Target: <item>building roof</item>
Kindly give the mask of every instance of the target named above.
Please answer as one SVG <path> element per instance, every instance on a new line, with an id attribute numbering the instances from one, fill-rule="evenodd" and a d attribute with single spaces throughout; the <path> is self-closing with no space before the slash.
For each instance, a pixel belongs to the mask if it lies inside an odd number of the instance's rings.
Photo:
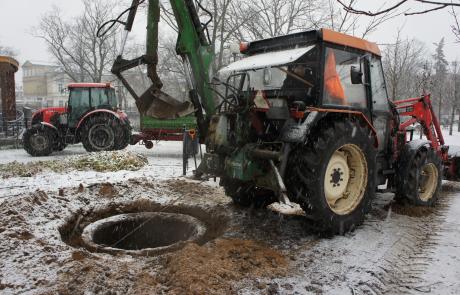
<path id="1" fill-rule="evenodd" d="M 22 67 L 35 66 L 52 67 L 59 67 L 58 65 L 53 63 L 41 61 L 36 61 L 26 60 L 22 66 Z"/>
<path id="2" fill-rule="evenodd" d="M 1 56 L 0 54 L 0 63 L 7 63 L 11 65 L 16 68 L 16 71 L 19 67 L 19 62 L 13 58 L 8 56 Z"/>

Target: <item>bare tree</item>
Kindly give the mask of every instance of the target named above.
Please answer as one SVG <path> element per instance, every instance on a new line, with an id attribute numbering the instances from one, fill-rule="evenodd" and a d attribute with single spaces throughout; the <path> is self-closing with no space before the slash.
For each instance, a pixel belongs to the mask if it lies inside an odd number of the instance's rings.
<path id="1" fill-rule="evenodd" d="M 454 24 L 451 26 L 453 34 L 455 35 L 457 42 L 460 42 L 460 23 L 458 14 L 454 7 L 451 7 L 451 12 L 450 12 L 454 19 Z"/>
<path id="2" fill-rule="evenodd" d="M 389 12 L 404 8 L 405 7 L 409 7 L 404 10 L 404 15 L 408 16 L 412 15 L 416 15 L 429 13 L 435 11 L 445 9 L 451 7 L 460 7 L 460 2 L 452 0 L 450 1 L 419 0 L 399 0 L 396 4 L 389 6 L 383 6 L 378 9 L 374 11 L 367 11 L 355 8 L 356 2 L 352 3 L 345 3 L 344 0 L 336 0 L 344 9 L 349 12 L 354 14 L 358 14 L 370 16 L 376 16 L 383 15 Z M 425 5 L 428 7 L 419 9 L 420 5 Z M 411 10 L 411 8 L 416 8 L 416 10 Z"/>
<path id="3" fill-rule="evenodd" d="M 368 35 L 373 32 L 382 24 L 389 20 L 390 20 L 399 15 L 399 11 L 389 11 L 381 15 L 373 16 L 368 19 L 364 20 L 363 15 L 353 13 L 348 10 L 340 9 L 343 7 L 334 0 L 328 0 L 327 5 L 329 12 L 329 21 L 325 23 L 327 27 L 339 32 L 350 34 L 364 38 Z M 346 6 L 351 7 L 358 0 L 348 0 Z"/>
<path id="4" fill-rule="evenodd" d="M 426 50 L 424 46 L 420 41 L 407 39 L 403 39 L 399 30 L 394 44 L 386 45 L 383 56 L 384 56 L 383 62 L 385 74 L 390 95 L 390 99 L 395 100 L 412 96 L 420 95 L 426 86 L 424 82 L 425 80 L 424 74 L 426 73 L 427 69 L 425 57 L 426 55 Z"/>
<path id="5" fill-rule="evenodd" d="M 240 33 L 243 27 L 248 24 L 259 11 L 249 11 L 249 7 L 247 2 L 240 0 L 203 0 L 197 8 L 201 21 L 206 24 L 207 34 L 211 48 L 216 57 L 213 67 L 214 72 L 218 71 L 224 64 L 226 56 L 226 50 L 230 42 L 244 39 Z M 167 1 L 160 1 L 162 11 L 161 18 L 167 25 L 177 33 L 178 30 L 174 15 Z"/>
<path id="6" fill-rule="evenodd" d="M 255 40 L 284 35 L 299 31 L 303 31 L 320 27 L 324 22 L 327 16 L 322 4 L 323 1 L 305 0 L 261 0 L 259 1 L 251 1 L 245 6 L 240 4 L 240 2 L 235 3 L 234 6 L 238 5 L 234 10 L 236 15 L 250 15 L 252 16 L 238 31 L 240 39 L 246 39 Z"/>
<path id="7" fill-rule="evenodd" d="M 459 102 L 459 93 L 460 95 L 459 89 L 460 85 L 459 84 L 459 66 L 458 61 L 454 61 L 453 63 L 452 61 L 452 73 L 453 79 L 450 79 L 452 87 L 453 88 L 451 92 L 452 94 L 451 101 L 452 99 L 451 113 L 450 124 L 449 133 L 452 137 L 453 133 L 453 129 L 455 121 L 455 116 L 457 112 L 458 114 Z"/>
<path id="8" fill-rule="evenodd" d="M 110 32 L 101 38 L 97 37 L 97 30 L 105 21 L 112 18 L 113 3 L 106 0 L 90 1 L 92 0 L 82 0 L 85 7 L 84 13 L 80 16 L 67 22 L 62 16 L 60 10 L 56 7 L 42 17 L 39 26 L 34 30 L 34 34 L 38 37 L 43 39 L 47 44 L 50 52 L 57 61 L 64 71 L 73 81 L 78 82 L 88 81 L 95 82 L 101 82 L 103 75 L 108 72 L 117 54 L 117 39 L 114 31 Z"/>
<path id="9" fill-rule="evenodd" d="M 441 118 L 443 106 L 443 102 L 444 90 L 448 69 L 447 69 L 449 64 L 446 59 L 444 52 L 444 48 L 445 44 L 444 38 L 442 38 L 439 43 L 433 43 L 436 47 L 435 54 L 433 54 L 434 66 L 435 73 L 434 80 L 434 88 L 437 94 L 438 106 L 438 118 L 442 119 Z"/>

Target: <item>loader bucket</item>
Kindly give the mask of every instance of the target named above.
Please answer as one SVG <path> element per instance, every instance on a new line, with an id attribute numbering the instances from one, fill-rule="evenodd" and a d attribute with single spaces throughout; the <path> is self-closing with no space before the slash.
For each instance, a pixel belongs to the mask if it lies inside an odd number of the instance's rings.
<path id="1" fill-rule="evenodd" d="M 189 101 L 181 101 L 176 99 L 165 93 L 153 85 L 136 101 L 137 107 L 139 111 L 142 115 L 149 116 L 157 119 L 161 119 L 165 120 L 174 119 L 188 115 L 194 112 L 193 104 Z"/>

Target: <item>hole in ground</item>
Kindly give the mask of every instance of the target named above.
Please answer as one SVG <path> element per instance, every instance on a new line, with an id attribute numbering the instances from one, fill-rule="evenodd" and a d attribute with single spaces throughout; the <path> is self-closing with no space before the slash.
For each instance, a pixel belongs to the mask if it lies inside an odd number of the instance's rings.
<path id="1" fill-rule="evenodd" d="M 202 208 L 197 206 L 183 205 L 166 206 L 142 199 L 131 203 L 113 203 L 103 209 L 99 208 L 90 208 L 86 210 L 81 209 L 79 212 L 67 217 L 65 222 L 59 229 L 62 240 L 69 245 L 76 248 L 86 248 L 91 251 L 98 252 L 103 252 L 111 254 L 123 254 L 123 251 L 115 251 L 102 247 L 89 247 L 83 240 L 83 230 L 91 224 L 104 219 L 123 214 L 160 212 L 165 213 L 173 213 L 186 215 L 196 219 L 204 224 L 205 230 L 204 234 L 193 242 L 202 245 L 222 235 L 226 230 L 229 220 L 228 211 L 223 206 L 219 205 L 207 208 Z M 140 256 L 149 256 L 171 251 L 177 250 L 182 247 L 175 249 L 168 248 L 163 251 L 138 253 L 129 253 L 125 252 L 124 254 Z"/>
<path id="2" fill-rule="evenodd" d="M 135 213 L 118 215 L 105 219 L 100 220 L 86 227 L 83 232 L 82 237 L 83 241 L 88 247 L 97 250 L 115 251 L 120 250 L 127 250 L 127 252 L 144 250 L 150 253 L 157 252 L 171 251 L 180 247 L 182 242 L 189 241 L 195 241 L 201 238 L 206 232 L 204 224 L 195 218 L 188 215 L 171 213 L 153 212 L 146 213 Z"/>

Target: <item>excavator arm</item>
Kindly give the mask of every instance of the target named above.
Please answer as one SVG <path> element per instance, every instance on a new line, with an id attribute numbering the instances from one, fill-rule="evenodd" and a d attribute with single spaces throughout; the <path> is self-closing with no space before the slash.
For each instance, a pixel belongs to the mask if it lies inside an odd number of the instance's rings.
<path id="1" fill-rule="evenodd" d="M 206 37 L 205 26 L 201 23 L 193 0 L 169 0 L 178 28 L 178 38 L 176 46 L 176 52 L 182 58 L 191 101 L 183 102 L 166 94 L 161 90 L 163 85 L 157 72 L 158 56 L 158 36 L 160 16 L 160 7 L 159 0 L 148 0 L 148 10 L 146 54 L 140 57 L 130 60 L 123 59 L 123 49 L 114 63 L 112 71 L 121 81 L 136 101 L 137 106 L 141 114 L 159 119 L 174 119 L 195 112 L 201 135 L 206 133 L 208 118 L 215 113 L 215 106 L 212 89 L 210 83 L 210 69 L 214 56 L 212 49 Z M 141 64 L 147 65 L 147 74 L 153 85 L 142 95 L 138 96 L 122 73 Z M 125 38 L 132 28 L 138 6 L 147 0 L 133 0 L 125 26 Z"/>

